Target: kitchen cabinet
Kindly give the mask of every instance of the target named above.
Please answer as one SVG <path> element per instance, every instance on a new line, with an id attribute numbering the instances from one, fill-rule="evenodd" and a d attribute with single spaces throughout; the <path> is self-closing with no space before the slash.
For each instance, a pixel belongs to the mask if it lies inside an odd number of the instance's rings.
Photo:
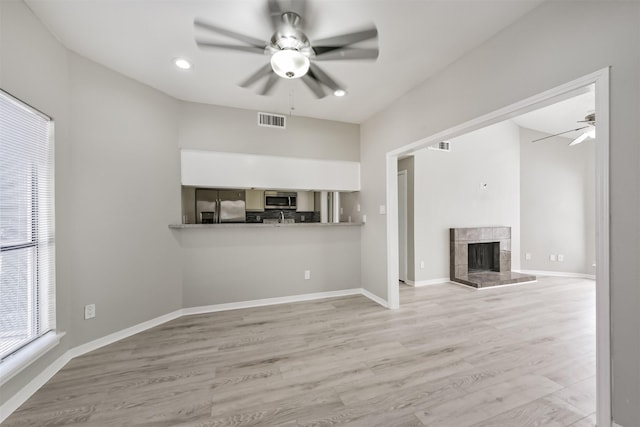
<path id="1" fill-rule="evenodd" d="M 251 212 L 264 212 L 264 190 L 246 190 L 246 211 Z"/>
<path id="2" fill-rule="evenodd" d="M 297 206 L 296 210 L 299 212 L 313 212 L 315 207 L 314 192 L 312 191 L 302 191 L 297 193 Z"/>

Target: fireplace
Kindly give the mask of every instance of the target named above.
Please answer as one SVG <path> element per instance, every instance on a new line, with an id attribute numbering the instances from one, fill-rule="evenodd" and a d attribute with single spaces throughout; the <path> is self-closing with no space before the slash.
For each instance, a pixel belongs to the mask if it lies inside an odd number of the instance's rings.
<path id="1" fill-rule="evenodd" d="M 457 228 L 450 229 L 450 280 L 477 288 L 482 288 L 501 285 L 534 281 L 536 280 L 535 276 L 522 274 L 511 271 L 511 228 L 504 226 L 499 227 Z"/>

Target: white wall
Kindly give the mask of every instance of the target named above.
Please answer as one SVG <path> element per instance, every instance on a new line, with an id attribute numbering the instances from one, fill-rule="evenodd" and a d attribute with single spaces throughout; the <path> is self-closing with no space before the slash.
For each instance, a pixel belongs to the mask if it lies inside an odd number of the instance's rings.
<path id="1" fill-rule="evenodd" d="M 287 129 L 280 129 L 257 126 L 257 112 L 248 110 L 192 103 L 181 102 L 179 112 L 179 148 L 225 152 L 258 154 L 302 158 L 359 161 L 359 125 L 293 116 L 287 116 Z"/>
<path id="2" fill-rule="evenodd" d="M 179 248 L 166 225 L 180 221 L 180 165 L 177 144 L 177 102 L 172 98 L 74 54 L 70 54 L 71 137 L 73 142 L 71 155 L 73 180 L 71 184 L 74 227 L 70 243 L 73 256 L 73 290 L 71 298 L 73 343 L 77 345 L 181 308 L 181 273 L 179 259 Z M 95 302 L 97 315 L 91 322 L 82 320 L 82 306 Z"/>
<path id="3" fill-rule="evenodd" d="M 512 269 L 519 270 L 520 232 L 520 148 L 519 128 L 509 120 L 450 140 L 451 152 L 444 152 L 425 149 L 416 152 L 415 157 L 415 247 L 416 282 L 448 278 L 450 274 L 450 228 L 505 226 L 511 227 Z M 421 260 L 425 260 L 425 269 L 420 269 Z"/>
<path id="4" fill-rule="evenodd" d="M 357 288 L 360 287 L 360 226 L 323 227 L 319 226 L 281 227 L 255 227 L 239 225 L 236 229 L 224 228 L 200 230 L 188 229 L 174 230 L 175 238 L 180 242 L 183 273 L 183 292 L 184 308 L 251 300 Z M 304 270 L 311 270 L 311 280 L 304 280 Z"/>
<path id="5" fill-rule="evenodd" d="M 636 2 L 546 2 L 521 19 L 414 89 L 361 125 L 362 204 L 369 220 L 362 230 L 362 284 L 371 292 L 382 297 L 387 297 L 386 216 L 376 214 L 379 204 L 386 204 L 386 152 L 419 140 L 611 65 L 610 103 L 611 107 L 610 193 L 611 211 L 611 282 L 613 366 L 613 412 L 615 421 L 624 427 L 640 425 L 640 327 L 639 252 L 640 187 L 638 142 L 640 134 L 636 117 L 640 116 L 640 4 Z"/>
<path id="6" fill-rule="evenodd" d="M 540 270 L 595 275 L 595 188 L 595 152 L 593 140 L 588 140 L 576 146 L 569 147 L 570 139 L 557 137 L 534 143 L 530 142 L 548 135 L 528 129 L 522 128 L 520 133 L 521 145 L 521 268 L 525 270 Z M 550 254 L 563 254 L 564 262 L 554 262 L 549 259 Z M 524 259 L 527 252 L 531 254 L 531 260 Z"/>

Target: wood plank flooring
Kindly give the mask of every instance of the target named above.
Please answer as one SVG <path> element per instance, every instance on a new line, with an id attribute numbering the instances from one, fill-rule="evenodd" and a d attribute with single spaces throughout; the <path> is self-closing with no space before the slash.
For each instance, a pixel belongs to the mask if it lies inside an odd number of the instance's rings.
<path id="1" fill-rule="evenodd" d="M 356 296 L 183 317 L 72 360 L 40 390 L 4 422 L 3 426 L 328 426 L 535 427 L 594 427 L 595 393 L 595 284 L 589 280 L 541 277 L 537 283 L 478 291 L 449 283 L 419 288 L 401 286 L 401 309 L 389 311 L 361 296 Z"/>

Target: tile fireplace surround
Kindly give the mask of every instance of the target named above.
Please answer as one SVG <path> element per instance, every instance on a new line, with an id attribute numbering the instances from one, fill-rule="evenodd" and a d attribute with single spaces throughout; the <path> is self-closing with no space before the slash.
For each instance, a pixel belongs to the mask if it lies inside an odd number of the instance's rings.
<path id="1" fill-rule="evenodd" d="M 535 276 L 518 273 L 511 271 L 511 227 L 500 226 L 496 227 L 458 228 L 450 228 L 450 280 L 477 288 L 481 288 L 533 281 L 537 280 Z M 473 269 L 469 271 L 469 244 L 494 244 L 495 250 L 490 250 L 497 259 L 493 260 L 491 269 Z"/>

